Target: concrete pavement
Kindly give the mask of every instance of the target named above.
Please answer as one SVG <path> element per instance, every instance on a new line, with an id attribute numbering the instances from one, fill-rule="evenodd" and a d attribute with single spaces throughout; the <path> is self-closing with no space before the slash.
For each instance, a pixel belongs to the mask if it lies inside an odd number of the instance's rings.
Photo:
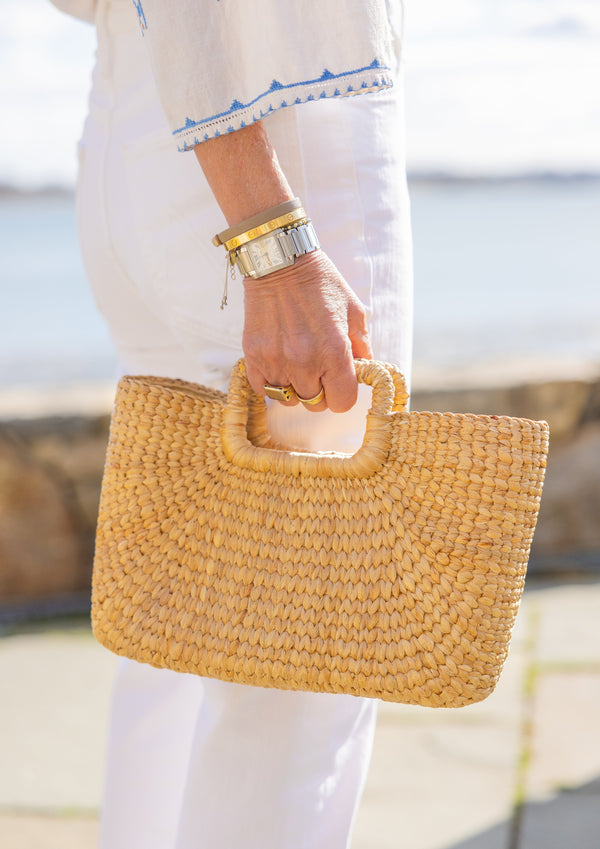
<path id="1" fill-rule="evenodd" d="M 354 832 L 353 849 L 600 849 L 600 580 L 591 580 L 550 585 L 533 582 L 527 588 L 517 622 L 510 656 L 495 694 L 481 704 L 454 711 L 440 711 L 382 703 L 371 770 Z M 103 750 L 115 658 L 95 643 L 84 621 L 20 628 L 0 636 L 0 848 L 10 849 L 94 849 L 102 779 Z"/>
<path id="2" fill-rule="evenodd" d="M 600 582 L 547 586 L 531 584 L 525 594 L 503 676 L 494 694 L 483 703 L 455 711 L 439 711 L 400 706 L 382 705 L 371 773 L 357 824 L 353 849 L 572 849 L 600 849 Z"/>

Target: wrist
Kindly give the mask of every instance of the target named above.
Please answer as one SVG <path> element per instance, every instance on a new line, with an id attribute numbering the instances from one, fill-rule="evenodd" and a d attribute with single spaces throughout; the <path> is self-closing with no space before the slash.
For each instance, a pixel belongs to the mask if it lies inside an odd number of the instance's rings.
<path id="1" fill-rule="evenodd" d="M 316 281 L 315 270 L 326 271 L 323 267 L 326 256 L 324 251 L 320 248 L 312 252 L 296 258 L 293 264 L 285 268 L 273 272 L 263 278 L 255 279 L 246 276 L 243 281 L 245 289 L 254 291 L 260 289 L 279 289 L 283 290 L 292 286 L 299 285 L 303 286 Z"/>
<path id="2" fill-rule="evenodd" d="M 218 247 L 223 245 L 228 255 L 228 262 L 232 268 L 236 265 L 243 278 L 262 279 L 278 271 L 293 265 L 298 258 L 319 249 L 319 242 L 311 221 L 307 216 L 299 199 L 295 198 L 270 209 L 216 235 L 213 239 L 213 244 Z"/>
<path id="3" fill-rule="evenodd" d="M 194 152 L 212 191 L 229 225 L 233 226 L 250 217 L 293 198 L 293 194 L 280 166 L 275 150 L 271 144 L 262 122 L 258 121 L 247 127 L 201 143 L 194 148 Z"/>

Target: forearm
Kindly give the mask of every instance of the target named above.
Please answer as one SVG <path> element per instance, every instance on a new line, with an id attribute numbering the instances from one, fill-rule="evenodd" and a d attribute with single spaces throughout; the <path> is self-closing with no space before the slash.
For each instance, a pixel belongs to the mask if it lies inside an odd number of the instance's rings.
<path id="1" fill-rule="evenodd" d="M 350 409 L 356 400 L 357 384 L 352 357 L 371 357 L 371 352 L 363 307 L 333 264 L 322 251 L 315 251 L 300 258 L 289 267 L 274 272 L 257 281 L 245 280 L 245 314 L 243 344 L 249 381 L 256 392 L 264 394 L 264 385 L 293 386 L 299 398 L 312 399 L 324 390 L 325 400 L 309 407 L 315 412 L 326 407 L 341 412 Z M 212 191 L 229 225 L 234 226 L 254 215 L 292 198 L 293 194 L 281 169 L 274 149 L 261 122 L 196 146 L 194 150 Z"/>
<path id="2" fill-rule="evenodd" d="M 292 198 L 293 194 L 281 169 L 275 151 L 270 142 L 263 123 L 259 121 L 243 129 L 202 143 L 194 148 L 195 153 L 217 202 L 230 226 Z"/>

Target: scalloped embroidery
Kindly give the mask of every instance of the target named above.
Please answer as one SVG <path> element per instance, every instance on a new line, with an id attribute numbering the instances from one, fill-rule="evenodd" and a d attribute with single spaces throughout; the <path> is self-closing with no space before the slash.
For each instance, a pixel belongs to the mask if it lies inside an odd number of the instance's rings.
<path id="1" fill-rule="evenodd" d="M 234 99 L 228 110 L 214 115 L 208 118 L 195 121 L 187 116 L 184 125 L 171 132 L 175 136 L 201 126 L 216 122 L 226 122 L 237 112 L 249 109 L 259 101 L 271 94 L 295 88 L 326 83 L 346 77 L 371 71 L 390 71 L 388 67 L 383 65 L 378 59 L 374 59 L 370 64 L 361 68 L 350 70 L 335 74 L 326 68 L 318 78 L 285 84 L 275 79 L 271 83 L 268 89 L 246 103 L 242 103 L 239 99 Z M 325 98 L 347 94 L 390 86 L 392 81 L 383 75 L 379 80 L 375 79 L 370 84 L 363 80 L 359 88 L 348 85 L 345 93 L 342 94 L 338 86 L 330 95 L 324 90 L 316 97 Z M 260 117 L 252 116 L 254 122 L 271 112 L 289 105 L 287 100 L 283 99 L 276 106 L 269 102 L 268 109 L 260 109 Z M 294 100 L 296 104 L 317 99 L 312 93 L 303 99 L 299 96 Z M 186 150 L 201 142 L 196 139 L 193 144 L 185 143 L 182 149 Z M 230 125 L 223 132 L 232 132 L 236 128 Z M 222 131 L 216 130 L 212 137 L 220 136 Z M 208 140 L 211 136 L 205 134 L 202 140 Z"/>

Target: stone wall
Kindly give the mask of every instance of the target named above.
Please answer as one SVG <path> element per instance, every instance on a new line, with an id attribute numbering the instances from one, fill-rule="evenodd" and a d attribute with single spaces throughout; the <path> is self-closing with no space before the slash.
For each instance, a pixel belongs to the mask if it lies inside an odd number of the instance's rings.
<path id="1" fill-rule="evenodd" d="M 109 421 L 108 414 L 89 413 L 76 415 L 16 418 L 0 421 L 0 607 L 36 600 L 63 597 L 79 592 L 84 599 L 89 589 L 93 548 L 94 529 Z M 412 401 L 412 409 L 513 415 L 550 421 L 551 449 L 543 500 L 533 548 L 534 557 L 600 550 L 600 383 L 599 379 L 543 382 L 511 387 L 415 391 Z"/>
<path id="2" fill-rule="evenodd" d="M 88 591 L 91 572 L 95 526 L 109 420 L 109 414 L 99 416 L 48 417 L 37 419 L 17 420 L 0 423 L 0 601 L 21 600 Z"/>

